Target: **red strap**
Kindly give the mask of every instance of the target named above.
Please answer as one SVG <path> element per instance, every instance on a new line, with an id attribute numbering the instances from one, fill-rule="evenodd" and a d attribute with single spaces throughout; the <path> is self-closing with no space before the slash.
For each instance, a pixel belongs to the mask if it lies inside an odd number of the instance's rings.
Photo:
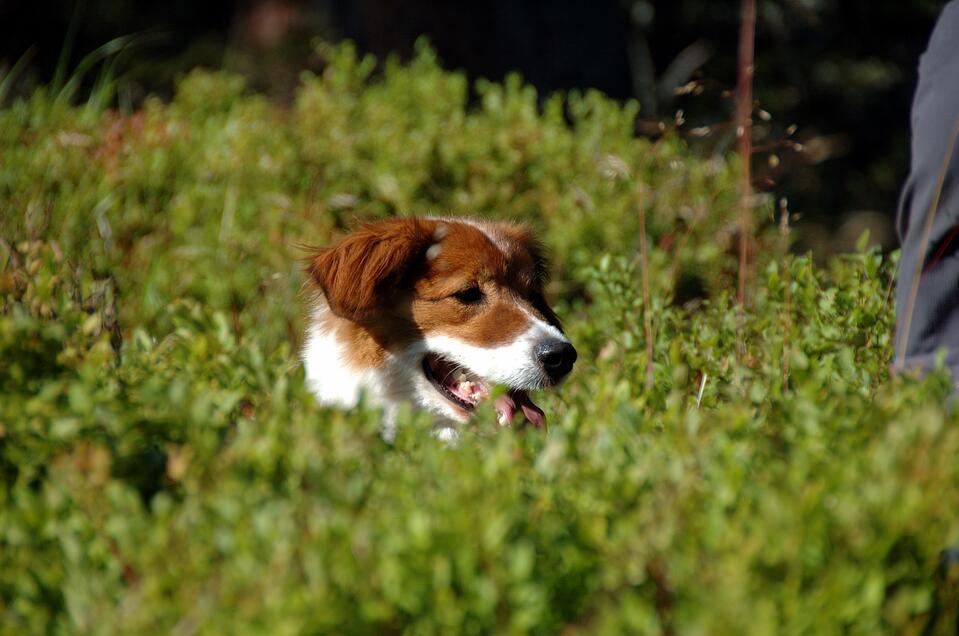
<path id="1" fill-rule="evenodd" d="M 928 260 L 926 265 L 923 270 L 923 274 L 927 273 L 935 267 L 944 255 L 952 242 L 959 233 L 959 225 L 955 225 L 951 230 L 944 240 L 940 244 L 934 255 Z"/>

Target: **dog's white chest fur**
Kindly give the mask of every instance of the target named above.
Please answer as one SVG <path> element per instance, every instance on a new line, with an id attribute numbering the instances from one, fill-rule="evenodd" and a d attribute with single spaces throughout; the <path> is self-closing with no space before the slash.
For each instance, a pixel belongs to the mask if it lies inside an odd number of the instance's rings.
<path id="1" fill-rule="evenodd" d="M 347 408 L 356 407 L 364 390 L 369 398 L 379 403 L 382 402 L 382 395 L 377 395 L 380 384 L 377 380 L 377 368 L 355 369 L 348 363 L 349 359 L 345 344 L 338 339 L 334 330 L 326 319 L 329 311 L 326 307 L 317 309 L 307 332 L 302 354 L 307 386 L 321 403 Z"/>
<path id="2" fill-rule="evenodd" d="M 395 420 L 399 404 L 405 399 L 410 399 L 412 391 L 410 374 L 412 362 L 405 359 L 407 352 L 397 354 L 386 352 L 381 364 L 374 366 L 359 366 L 351 362 L 348 346 L 338 335 L 335 325 L 337 319 L 323 303 L 315 309 L 310 325 L 307 330 L 301 357 L 304 367 L 307 388 L 315 395 L 320 403 L 346 409 L 355 408 L 364 397 L 367 404 L 383 409 L 383 424 L 382 433 L 385 440 L 391 441 L 395 435 Z"/>

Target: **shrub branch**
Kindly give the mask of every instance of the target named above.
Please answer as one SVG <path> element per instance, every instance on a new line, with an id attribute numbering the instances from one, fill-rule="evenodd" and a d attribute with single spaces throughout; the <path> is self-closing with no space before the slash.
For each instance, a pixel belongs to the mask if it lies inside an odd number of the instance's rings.
<path id="1" fill-rule="evenodd" d="M 639 203 L 640 245 L 640 263 L 644 313 L 644 328 L 646 343 L 646 390 L 652 389 L 654 382 L 653 358 L 654 348 L 649 284 L 647 235 L 646 230 L 646 218 L 644 198 L 641 189 L 638 193 Z"/>
<path id="2" fill-rule="evenodd" d="M 740 182 L 739 249 L 739 262 L 737 299 L 740 307 L 738 324 L 740 353 L 744 352 L 744 344 L 742 340 L 742 312 L 745 301 L 746 291 L 748 237 L 750 232 L 751 177 L 750 173 L 751 139 L 752 90 L 755 20 L 755 0 L 742 0 L 736 97 L 736 131 L 742 163 Z"/>

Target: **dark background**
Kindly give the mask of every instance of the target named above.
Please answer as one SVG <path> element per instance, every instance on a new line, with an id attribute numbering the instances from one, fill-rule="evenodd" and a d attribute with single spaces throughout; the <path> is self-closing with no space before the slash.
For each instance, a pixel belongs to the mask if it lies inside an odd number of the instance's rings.
<path id="1" fill-rule="evenodd" d="M 148 92 L 169 95 L 176 77 L 194 66 L 225 67 L 248 75 L 251 86 L 281 100 L 289 99 L 302 69 L 320 70 L 322 62 L 314 53 L 317 40 L 353 39 L 364 52 L 409 57 L 418 36 L 426 35 L 447 67 L 464 70 L 469 76 L 499 79 L 516 70 L 542 93 L 593 86 L 618 99 L 638 98 L 642 108 L 636 134 L 655 136 L 676 128 L 701 153 L 723 153 L 731 149 L 733 102 L 728 90 L 735 86 L 739 0 L 686 0 L 651 2 L 647 0 L 330 0 L 168 1 L 102 0 L 38 2 L 0 0 L 0 72 L 22 60 L 12 94 L 26 94 L 36 86 L 56 81 L 58 68 L 68 74 L 80 67 L 85 56 L 118 36 L 133 35 L 111 70 L 121 78 L 126 102 L 134 107 Z M 870 228 L 874 240 L 888 248 L 896 245 L 890 224 L 908 161 L 908 116 L 918 60 L 943 1 L 939 0 L 757 0 L 755 187 L 788 200 L 790 209 L 800 215 L 803 243 L 824 253 L 849 248 L 864 227 Z"/>

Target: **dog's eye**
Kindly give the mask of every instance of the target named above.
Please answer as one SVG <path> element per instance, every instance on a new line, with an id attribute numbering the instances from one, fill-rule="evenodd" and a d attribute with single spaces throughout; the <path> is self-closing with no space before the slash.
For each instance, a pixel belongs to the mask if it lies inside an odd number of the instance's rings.
<path id="1" fill-rule="evenodd" d="M 473 286 L 456 292 L 452 295 L 458 302 L 465 304 L 476 304 L 482 301 L 484 297 L 482 290 L 477 286 Z"/>

